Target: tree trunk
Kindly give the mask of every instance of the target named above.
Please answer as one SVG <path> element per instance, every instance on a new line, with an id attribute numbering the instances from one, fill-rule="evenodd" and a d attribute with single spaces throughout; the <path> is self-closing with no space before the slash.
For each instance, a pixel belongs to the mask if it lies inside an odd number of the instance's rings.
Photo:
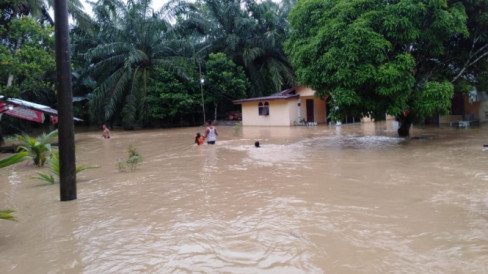
<path id="1" fill-rule="evenodd" d="M 55 34 L 56 56 L 57 85 L 58 93 L 58 107 L 59 127 L 58 131 L 60 166 L 60 195 L 61 201 L 69 201 L 77 198 L 76 179 L 76 166 L 75 157 L 74 134 L 73 109 L 72 94 L 71 65 L 70 61 L 69 40 L 68 17 L 66 0 L 55 0 Z"/>
<path id="2" fill-rule="evenodd" d="M 404 111 L 404 113 L 398 117 L 398 118 L 400 125 L 399 129 L 398 130 L 398 135 L 401 137 L 408 137 L 409 135 L 409 131 L 412 124 L 413 118 L 411 113 L 407 111 Z"/>
<path id="3" fill-rule="evenodd" d="M 217 109 L 218 105 L 216 102 L 214 105 L 215 109 L 214 107 L 214 121 L 217 121 Z"/>

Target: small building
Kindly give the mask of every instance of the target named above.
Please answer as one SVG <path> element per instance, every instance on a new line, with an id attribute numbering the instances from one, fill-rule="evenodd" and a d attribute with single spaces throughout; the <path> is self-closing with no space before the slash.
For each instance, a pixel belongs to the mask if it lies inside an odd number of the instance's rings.
<path id="1" fill-rule="evenodd" d="M 315 91 L 308 87 L 302 86 L 295 86 L 295 87 L 263 97 L 259 97 L 232 101 L 235 104 L 240 104 L 242 107 L 242 124 L 245 126 L 288 126 L 311 123 L 314 124 L 323 124 L 327 123 L 327 107 L 326 102 L 327 98 L 315 98 Z"/>
<path id="2" fill-rule="evenodd" d="M 459 92 L 455 92 L 453 97 L 451 100 L 451 107 L 448 115 L 434 115 L 426 120 L 426 123 L 433 124 L 444 125 L 459 126 L 461 122 L 469 122 L 468 124 L 478 125 L 481 123 L 488 122 L 488 94 L 484 91 L 476 91 L 475 89 L 466 94 Z"/>

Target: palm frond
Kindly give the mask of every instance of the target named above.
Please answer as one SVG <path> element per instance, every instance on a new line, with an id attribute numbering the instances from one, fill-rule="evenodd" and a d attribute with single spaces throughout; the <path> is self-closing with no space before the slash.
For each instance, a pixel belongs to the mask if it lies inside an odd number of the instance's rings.
<path id="1" fill-rule="evenodd" d="M 27 151 L 23 151 L 10 156 L 6 158 L 0 160 L 0 168 L 6 167 L 23 161 L 32 158 L 28 156 L 28 152 Z"/>
<path id="2" fill-rule="evenodd" d="M 35 179 L 52 184 L 56 183 L 54 178 L 53 175 L 44 173 L 42 172 L 37 172 L 37 176 L 33 176 L 30 178 Z"/>
<path id="3" fill-rule="evenodd" d="M 12 221 L 16 221 L 14 216 L 13 216 L 10 214 L 16 211 L 14 210 L 6 209 L 8 210 L 0 210 L 0 219 L 8 220 Z"/>
<path id="4" fill-rule="evenodd" d="M 120 54 L 122 52 L 129 52 L 132 48 L 132 47 L 129 43 L 125 42 L 111 42 L 111 43 L 99 45 L 94 48 L 90 49 L 86 54 L 87 58 L 90 59 L 95 59 L 102 58 L 107 56 L 111 56 L 116 54 Z"/>
<path id="5" fill-rule="evenodd" d="M 112 56 L 108 57 L 92 66 L 89 70 L 89 72 L 97 78 L 100 78 L 108 73 L 110 74 L 111 73 L 119 68 L 124 66 L 126 59 L 126 55 L 122 54 Z"/>
<path id="6" fill-rule="evenodd" d="M 56 138 L 58 135 L 58 130 L 56 129 L 47 134 L 44 133 L 37 137 L 36 140 L 38 143 L 43 144 L 47 144 L 53 141 L 53 138 Z"/>
<path id="7" fill-rule="evenodd" d="M 270 78 L 272 83 L 273 89 L 279 91 L 281 88 L 283 84 L 283 78 L 281 74 L 280 68 L 280 64 L 273 59 L 272 59 L 267 62 L 267 68 L 269 75 L 270 73 Z"/>
<path id="8" fill-rule="evenodd" d="M 76 173 L 78 173 L 85 170 L 98 168 L 101 166 L 97 165 L 91 165 L 87 166 L 81 165 L 82 166 L 77 166 L 76 169 Z"/>
<path id="9" fill-rule="evenodd" d="M 264 55 L 265 54 L 265 50 L 261 48 L 257 47 L 252 47 L 248 48 L 245 48 L 243 52 L 243 60 L 246 67 L 248 66 L 258 58 Z"/>
<path id="10" fill-rule="evenodd" d="M 118 80 L 111 90 L 111 94 L 105 107 L 104 114 L 105 112 L 105 120 L 110 120 L 112 117 L 117 108 L 118 102 L 122 100 L 123 96 L 125 93 L 126 89 L 130 82 L 130 75 L 128 72 L 124 72 L 124 73 Z"/>
<path id="11" fill-rule="evenodd" d="M 144 61 L 148 61 L 149 58 L 148 57 L 146 53 L 140 50 L 136 49 L 129 52 L 128 59 L 127 61 L 128 65 L 132 67 L 137 66 L 137 64 L 142 62 Z"/>

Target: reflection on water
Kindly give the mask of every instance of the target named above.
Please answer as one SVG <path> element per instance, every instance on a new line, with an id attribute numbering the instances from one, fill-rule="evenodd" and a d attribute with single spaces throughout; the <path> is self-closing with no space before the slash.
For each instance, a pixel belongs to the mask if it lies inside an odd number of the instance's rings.
<path id="1" fill-rule="evenodd" d="M 44 185 L 29 178 L 37 171 L 27 162 L 0 171 L 0 208 L 14 208 L 19 222 L 0 221 L 0 273 L 169 273 L 173 272 L 248 273 L 488 273 L 488 174 L 486 167 L 488 152 L 482 152 L 482 144 L 487 143 L 486 127 L 464 130 L 448 128 L 413 129 L 412 135 L 423 138 L 399 139 L 390 124 L 380 123 L 337 127 L 311 127 L 271 128 L 245 127 L 237 131 L 231 127 L 219 127 L 219 138 L 216 145 L 194 146 L 193 140 L 194 133 L 203 129 L 195 128 L 130 132 L 114 131 L 110 140 L 102 139 L 99 132 L 84 132 L 76 135 L 77 161 L 82 164 L 98 164 L 102 168 L 84 171 L 78 175 L 78 200 L 60 203 L 58 186 Z M 118 172 L 115 162 L 119 158 L 126 158 L 129 143 L 144 156 L 144 161 L 135 172 Z M 261 148 L 253 147 L 256 140 L 260 140 Z"/>

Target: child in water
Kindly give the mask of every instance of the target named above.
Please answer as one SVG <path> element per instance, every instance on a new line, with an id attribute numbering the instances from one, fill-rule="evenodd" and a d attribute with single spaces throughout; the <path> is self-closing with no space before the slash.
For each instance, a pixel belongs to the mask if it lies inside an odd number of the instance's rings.
<path id="1" fill-rule="evenodd" d="M 195 143 L 198 145 L 202 145 L 203 143 L 203 135 L 202 137 L 200 133 L 196 133 L 195 138 Z"/>

